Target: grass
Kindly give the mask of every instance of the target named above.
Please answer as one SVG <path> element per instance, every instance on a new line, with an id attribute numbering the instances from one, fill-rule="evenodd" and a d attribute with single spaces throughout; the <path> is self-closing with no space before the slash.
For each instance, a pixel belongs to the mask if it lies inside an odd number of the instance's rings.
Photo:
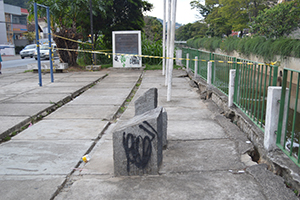
<path id="1" fill-rule="evenodd" d="M 102 69 L 106 69 L 112 67 L 112 64 L 105 64 L 101 65 L 101 67 Z"/>
<path id="2" fill-rule="evenodd" d="M 196 37 L 188 40 L 186 44 L 190 47 L 198 49 L 199 48 L 203 48 L 207 50 L 212 52 L 219 48 L 223 51 L 229 53 L 235 51 L 249 57 L 250 54 L 256 55 L 262 58 L 266 61 L 273 61 L 276 55 L 280 56 L 282 60 L 287 57 L 293 57 L 300 58 L 300 39 L 293 39 L 286 37 L 275 39 L 268 39 L 263 36 L 253 36 L 255 37 L 236 38 L 238 37 L 219 38 L 213 37 L 215 38 L 202 38 Z"/>

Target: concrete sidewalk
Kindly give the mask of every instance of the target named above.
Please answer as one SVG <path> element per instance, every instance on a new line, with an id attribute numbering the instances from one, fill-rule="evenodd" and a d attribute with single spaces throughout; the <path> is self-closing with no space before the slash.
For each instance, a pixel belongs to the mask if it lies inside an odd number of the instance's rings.
<path id="1" fill-rule="evenodd" d="M 11 125 L 4 128 L 0 133 L 20 122 L 25 121 L 46 111 L 53 106 L 61 104 L 69 99 L 73 99 L 15 137 L 11 141 L 0 144 L 0 183 L 1 199 L 239 199 L 297 199 L 293 192 L 286 188 L 283 179 L 268 171 L 265 165 L 258 165 L 252 162 L 247 153 L 254 147 L 239 129 L 220 114 L 218 108 L 210 101 L 205 102 L 201 100 L 196 88 L 191 87 L 184 71 L 174 70 L 172 98 L 171 102 L 166 101 L 166 89 L 161 71 L 149 71 L 129 70 L 108 70 L 110 71 L 57 74 L 56 82 L 50 83 L 48 75 L 43 75 L 46 83 L 42 88 L 37 86 L 36 74 L 14 75 L 7 77 L 0 77 L 1 91 L 0 108 L 1 112 L 0 119 L 1 127 L 11 120 Z M 167 149 L 163 151 L 163 163 L 158 176 L 114 177 L 113 164 L 112 133 L 119 121 L 131 119 L 134 115 L 134 101 L 152 86 L 158 88 L 159 100 L 159 106 L 166 108 L 168 115 L 168 144 Z M 125 112 L 116 121 L 114 118 L 142 75 L 142 82 Z M 89 152 L 91 159 L 87 164 L 80 162 L 81 157 Z"/>

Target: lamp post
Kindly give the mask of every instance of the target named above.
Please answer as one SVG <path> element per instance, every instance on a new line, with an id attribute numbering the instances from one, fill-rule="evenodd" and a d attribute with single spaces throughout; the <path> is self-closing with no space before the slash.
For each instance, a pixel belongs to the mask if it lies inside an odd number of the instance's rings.
<path id="1" fill-rule="evenodd" d="M 92 0 L 90 0 L 90 17 L 91 31 L 92 48 L 92 51 L 94 51 L 94 43 L 93 28 L 93 21 L 92 6 Z M 92 65 L 94 65 L 95 58 L 94 57 L 95 54 L 92 54 Z"/>

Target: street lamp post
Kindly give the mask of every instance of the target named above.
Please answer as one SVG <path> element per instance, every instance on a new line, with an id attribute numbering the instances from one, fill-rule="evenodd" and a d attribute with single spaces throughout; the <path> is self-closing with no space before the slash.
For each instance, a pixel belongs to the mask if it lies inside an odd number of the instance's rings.
<path id="1" fill-rule="evenodd" d="M 94 51 L 94 43 L 93 28 L 93 21 L 92 6 L 92 0 L 90 0 L 90 17 L 91 31 L 92 48 L 92 51 Z M 94 65 L 95 57 L 94 59 L 95 55 L 96 54 L 92 54 L 92 65 Z"/>

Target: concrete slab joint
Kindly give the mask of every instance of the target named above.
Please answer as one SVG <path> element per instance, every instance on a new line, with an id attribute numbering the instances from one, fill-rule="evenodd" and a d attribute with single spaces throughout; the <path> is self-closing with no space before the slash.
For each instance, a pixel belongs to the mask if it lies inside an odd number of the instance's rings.
<path id="1" fill-rule="evenodd" d="M 149 174 L 154 175 L 158 174 L 162 162 L 163 156 L 162 151 L 163 145 L 167 143 L 166 139 L 167 123 L 167 114 L 164 108 L 160 107 L 157 107 L 157 88 L 151 88 L 135 101 L 135 116 L 131 119 L 122 123 L 113 133 L 113 146 L 114 168 L 114 172 L 115 176 L 121 176 L 140 175 Z"/>

